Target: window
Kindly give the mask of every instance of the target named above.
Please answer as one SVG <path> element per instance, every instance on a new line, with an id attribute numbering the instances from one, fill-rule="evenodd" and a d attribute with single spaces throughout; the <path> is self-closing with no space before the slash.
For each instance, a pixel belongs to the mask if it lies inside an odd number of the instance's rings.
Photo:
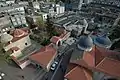
<path id="1" fill-rule="evenodd" d="M 26 42 L 25 45 L 28 45 Z"/>

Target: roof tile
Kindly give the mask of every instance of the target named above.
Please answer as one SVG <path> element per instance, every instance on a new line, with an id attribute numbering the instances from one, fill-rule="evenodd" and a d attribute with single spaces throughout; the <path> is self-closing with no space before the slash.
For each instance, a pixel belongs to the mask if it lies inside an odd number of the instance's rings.
<path id="1" fill-rule="evenodd" d="M 85 69 L 79 66 L 76 66 L 76 67 L 72 69 L 69 73 L 64 76 L 70 80 L 92 80 L 92 73 L 89 72 Z"/>

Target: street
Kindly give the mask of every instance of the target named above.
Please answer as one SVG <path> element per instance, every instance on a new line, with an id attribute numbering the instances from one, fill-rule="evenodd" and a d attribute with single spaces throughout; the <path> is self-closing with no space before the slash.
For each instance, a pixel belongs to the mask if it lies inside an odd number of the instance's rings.
<path id="1" fill-rule="evenodd" d="M 23 70 L 18 67 L 17 65 L 13 64 L 7 64 L 5 61 L 1 60 L 0 61 L 0 71 L 4 72 L 6 75 L 4 78 L 4 80 L 40 80 L 45 73 L 46 72 L 42 69 L 37 70 L 33 65 L 29 65 L 25 68 Z M 23 75 L 24 77 L 25 78 L 22 77 Z"/>

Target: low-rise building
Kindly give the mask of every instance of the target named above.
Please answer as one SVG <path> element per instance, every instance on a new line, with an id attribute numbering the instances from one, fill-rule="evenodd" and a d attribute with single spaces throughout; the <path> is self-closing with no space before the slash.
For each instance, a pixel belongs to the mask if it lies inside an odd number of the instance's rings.
<path id="1" fill-rule="evenodd" d="M 18 13 L 20 14 L 15 14 L 10 16 L 10 20 L 12 24 L 13 27 L 16 27 L 21 25 L 22 26 L 23 25 L 28 26 L 26 21 L 25 14 L 22 14 Z"/>
<path id="2" fill-rule="evenodd" d="M 0 9 L 0 13 L 4 16 L 8 16 L 8 21 L 9 19 L 13 27 L 19 26 L 25 24 L 27 26 L 26 20 L 25 17 L 25 12 L 24 7 L 27 5 L 23 5 L 15 4 L 13 6 L 9 6 L 1 7 Z"/>
<path id="3" fill-rule="evenodd" d="M 29 33 L 28 29 L 24 28 L 20 29 L 16 29 L 12 31 L 10 31 L 10 34 L 4 34 L 0 37 L 2 37 L 1 42 L 4 42 L 5 44 L 3 48 L 4 48 L 4 50 L 9 52 L 11 57 L 13 60 L 14 61 L 18 64 L 18 66 L 22 69 L 28 65 L 29 63 L 30 65 L 30 61 L 27 59 L 27 55 L 30 55 L 27 53 L 23 53 L 23 50 L 30 46 L 31 46 L 31 41 L 29 37 Z"/>
<path id="4" fill-rule="evenodd" d="M 11 43 L 8 42 L 4 47 L 5 51 L 9 51 L 8 50 L 13 47 L 17 47 L 21 49 L 19 50 L 22 50 L 27 47 L 31 45 L 31 42 L 29 36 L 28 30 L 20 29 L 16 29 L 10 34 L 14 37 L 13 38 L 10 42 Z"/>
<path id="5" fill-rule="evenodd" d="M 54 62 L 54 60 L 58 54 L 57 53 L 58 46 L 59 48 L 65 40 L 69 38 L 70 34 L 70 33 L 65 30 L 60 29 L 57 31 L 60 31 L 61 35 L 59 36 L 54 36 L 49 40 L 53 43 L 51 43 L 48 45 L 42 48 L 38 51 L 32 54 L 29 58 L 31 60 L 32 64 L 37 65 L 39 68 L 40 66 L 47 71 L 49 71 L 52 63 Z"/>
<path id="6" fill-rule="evenodd" d="M 32 64 L 33 64 L 38 67 L 40 66 L 41 67 L 47 71 L 49 71 L 50 67 L 53 62 L 55 57 L 56 57 L 57 53 L 57 52 L 56 48 L 55 48 L 53 43 L 50 44 L 40 49 L 41 50 L 36 52 L 28 58 L 31 60 Z"/>
<path id="7" fill-rule="evenodd" d="M 8 16 L 3 16 L 5 17 L 1 17 L 0 20 L 0 31 L 3 32 L 10 30 L 12 27 L 11 28 L 12 25 Z"/>

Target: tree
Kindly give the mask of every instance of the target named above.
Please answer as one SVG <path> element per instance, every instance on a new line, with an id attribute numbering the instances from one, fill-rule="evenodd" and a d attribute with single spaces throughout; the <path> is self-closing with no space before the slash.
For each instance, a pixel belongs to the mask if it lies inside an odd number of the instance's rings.
<path id="1" fill-rule="evenodd" d="M 43 42 L 40 44 L 44 46 L 49 44 L 50 42 L 50 40 L 45 38 Z"/>
<path id="2" fill-rule="evenodd" d="M 42 17 L 38 17 L 37 19 L 36 17 L 36 25 L 40 28 L 44 28 L 44 24 L 45 25 L 43 20 Z"/>
<path id="3" fill-rule="evenodd" d="M 120 26 L 115 26 L 113 30 L 110 32 L 112 34 L 109 36 L 111 40 L 113 40 L 120 37 L 119 32 L 120 34 Z"/>
<path id="4" fill-rule="evenodd" d="M 46 24 L 46 28 L 47 32 L 49 35 L 49 37 L 52 37 L 53 36 L 53 32 L 55 32 L 55 27 L 53 25 L 52 21 L 51 21 L 49 16 L 47 16 Z"/>

